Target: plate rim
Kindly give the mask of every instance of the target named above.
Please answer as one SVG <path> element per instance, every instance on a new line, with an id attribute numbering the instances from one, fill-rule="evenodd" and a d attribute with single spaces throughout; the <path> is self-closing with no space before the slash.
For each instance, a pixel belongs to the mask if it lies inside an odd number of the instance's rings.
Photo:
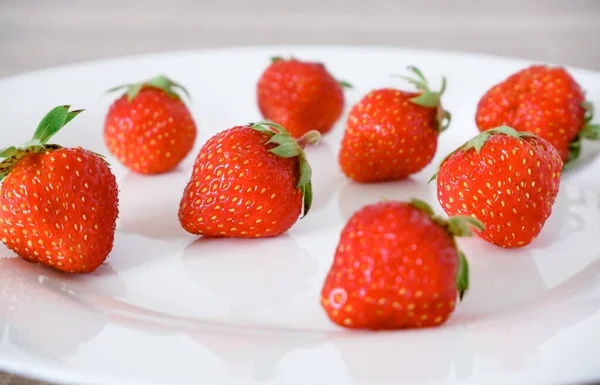
<path id="1" fill-rule="evenodd" d="M 287 52 L 292 52 L 298 50 L 308 51 L 312 50 L 353 51 L 371 53 L 385 53 L 396 54 L 400 53 L 449 56 L 469 61 L 492 61 L 498 63 L 523 66 L 536 63 L 559 66 L 590 76 L 600 76 L 600 70 L 559 63 L 521 57 L 450 49 L 425 48 L 419 47 L 370 44 L 251 44 L 247 45 L 226 45 L 215 47 L 206 47 L 170 50 L 124 55 L 119 55 L 78 61 L 28 70 L 0 77 L 0 88 L 10 82 L 15 82 L 24 78 L 42 76 L 50 76 L 55 72 L 67 71 L 76 69 L 81 70 L 96 66 L 112 66 L 131 61 L 144 60 L 149 61 L 174 57 L 190 56 L 208 54 L 231 54 L 249 52 L 257 50 L 273 50 Z M 64 370 L 57 366 L 36 366 L 33 371 L 24 363 L 5 356 L 0 356 L 0 370 L 11 376 L 17 376 L 36 381 L 45 381 L 68 385 L 75 384 L 108 384 L 117 378 L 98 372 L 93 381 L 89 377 L 88 371 L 75 367 Z M 118 384 L 137 385 L 144 385 L 138 379 L 119 379 Z M 600 380 L 600 373 L 596 379 Z"/>
<path id="2" fill-rule="evenodd" d="M 43 76 L 50 72 L 63 71 L 76 68 L 116 64 L 136 60 L 153 60 L 165 58 L 172 56 L 180 56 L 215 53 L 213 54 L 231 53 L 266 49 L 280 51 L 309 50 L 316 49 L 369 51 L 374 52 L 378 51 L 382 52 L 387 51 L 391 53 L 408 53 L 413 52 L 419 54 L 461 57 L 466 60 L 480 60 L 503 61 L 508 64 L 521 65 L 529 65 L 535 63 L 544 64 L 552 66 L 561 66 L 565 68 L 590 75 L 600 75 L 600 70 L 562 63 L 522 57 L 462 50 L 415 47 L 409 46 L 398 46 L 382 44 L 292 44 L 251 44 L 247 45 L 226 45 L 215 47 L 206 47 L 168 50 L 124 55 L 113 55 L 101 58 L 79 60 L 67 63 L 27 70 L 4 76 L 0 76 L 0 83 L 18 80 L 19 78 L 31 76 Z"/>

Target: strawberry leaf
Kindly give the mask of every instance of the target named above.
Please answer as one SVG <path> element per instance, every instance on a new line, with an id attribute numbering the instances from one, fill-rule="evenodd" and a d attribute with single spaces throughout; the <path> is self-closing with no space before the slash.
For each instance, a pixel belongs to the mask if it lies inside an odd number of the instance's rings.
<path id="1" fill-rule="evenodd" d="M 411 204 L 416 208 L 426 213 L 430 216 L 434 216 L 434 212 L 432 208 L 425 202 L 419 199 L 415 198 L 414 198 L 410 200 Z"/>
<path id="2" fill-rule="evenodd" d="M 588 122 L 592 120 L 594 115 L 594 106 L 592 102 L 585 100 L 587 101 L 582 102 L 581 105 L 585 110 L 584 118 L 586 122 Z"/>
<path id="3" fill-rule="evenodd" d="M 297 156 L 301 153 L 301 149 L 296 142 L 288 142 L 286 143 L 282 143 L 278 146 L 269 151 L 281 157 L 285 158 L 289 158 Z"/>
<path id="4" fill-rule="evenodd" d="M 177 89 L 178 90 L 184 93 L 187 98 L 191 101 L 191 96 L 187 89 L 179 83 L 174 81 L 163 75 L 159 75 L 146 82 L 147 85 L 155 87 L 160 89 L 164 91 L 171 96 L 175 96 L 179 98 L 181 96 L 176 93 Z"/>
<path id="5" fill-rule="evenodd" d="M 448 219 L 447 222 L 450 233 L 456 236 L 472 236 L 472 227 L 474 227 L 481 231 L 485 231 L 485 227 L 482 222 L 471 216 L 455 216 Z"/>
<path id="6" fill-rule="evenodd" d="M 446 88 L 447 84 L 445 77 L 442 78 L 442 85 L 440 91 L 434 91 L 430 90 L 428 82 L 422 72 L 416 66 L 409 66 L 408 70 L 413 72 L 416 76 L 416 78 L 402 75 L 393 75 L 404 79 L 415 86 L 421 93 L 420 95 L 411 99 L 411 102 L 426 107 L 431 108 L 439 106 L 440 102 L 440 98 Z"/>
<path id="7" fill-rule="evenodd" d="M 342 80 L 338 81 L 338 83 L 344 88 L 353 88 L 353 85 L 350 83 L 346 81 Z"/>
<path id="8" fill-rule="evenodd" d="M 69 111 L 66 118 L 63 126 L 67 124 L 78 115 L 85 110 L 81 109 L 79 110 Z"/>
<path id="9" fill-rule="evenodd" d="M 302 187 L 302 191 L 304 198 L 303 209 L 303 213 L 302 218 L 306 216 L 310 209 L 312 204 L 313 197 L 312 184 L 309 179 L 309 182 Z"/>
<path id="10" fill-rule="evenodd" d="M 441 87 L 439 92 L 439 96 L 443 95 L 446 89 L 447 85 L 447 81 L 445 77 L 442 77 L 442 82 Z"/>
<path id="11" fill-rule="evenodd" d="M 565 162 L 565 167 L 568 167 L 579 158 L 581 151 L 581 134 L 579 134 L 569 145 L 569 150 L 568 154 L 567 159 Z"/>
<path id="12" fill-rule="evenodd" d="M 310 131 L 297 140 L 294 139 L 285 128 L 278 124 L 271 121 L 260 121 L 262 122 L 248 124 L 250 128 L 271 136 L 267 143 L 273 143 L 278 145 L 268 151 L 274 154 L 286 158 L 298 157 L 299 163 L 299 179 L 296 187 L 302 191 L 303 197 L 303 218 L 308 212 L 312 204 L 312 170 L 303 149 L 308 144 L 316 144 L 320 138 L 319 131 Z"/>
<path id="13" fill-rule="evenodd" d="M 441 103 L 441 97 L 445 91 L 447 86 L 447 81 L 445 77 L 442 77 L 442 83 L 439 91 L 432 91 L 429 87 L 428 81 L 423 74 L 417 67 L 409 66 L 408 70 L 413 72 L 416 76 L 416 78 L 412 78 L 408 76 L 400 75 L 393 75 L 404 79 L 415 86 L 420 92 L 420 94 L 410 99 L 411 102 L 417 105 L 427 108 L 437 108 L 436 121 L 437 119 L 437 129 L 439 133 L 447 129 L 451 120 L 451 114 L 443 109 Z"/>
<path id="14" fill-rule="evenodd" d="M 440 132 L 444 131 L 449 127 L 452 117 L 451 113 L 448 111 L 444 110 L 440 108 L 439 110 L 438 117 L 439 130 Z"/>
<path id="15" fill-rule="evenodd" d="M 0 163 L 0 181 L 9 174 L 18 162 L 26 155 L 30 153 L 40 153 L 52 149 L 62 148 L 61 146 L 53 144 L 47 144 L 48 140 L 73 119 L 84 110 L 79 110 L 69 111 L 70 105 L 62 105 L 54 108 L 47 113 L 41 120 L 31 139 L 18 147 L 13 146 L 0 150 L 0 158 L 5 158 Z"/>
<path id="16" fill-rule="evenodd" d="M 58 106 L 54 108 L 45 115 L 40 122 L 33 136 L 33 142 L 26 143 L 25 145 L 43 145 L 47 143 L 49 139 L 81 112 L 84 110 L 79 110 L 69 111 L 70 106 L 66 105 L 62 106 Z"/>
<path id="17" fill-rule="evenodd" d="M 39 124 L 33 136 L 34 139 L 38 139 L 40 142 L 44 143 L 64 126 L 68 113 L 70 106 L 66 105 L 58 106 L 49 111 L 42 119 Z"/>
<path id="18" fill-rule="evenodd" d="M 413 103 L 425 107 L 431 108 L 435 107 L 439 105 L 439 94 L 435 92 L 427 91 L 422 92 L 419 96 L 409 99 Z"/>
<path id="19" fill-rule="evenodd" d="M 140 82 L 120 85 L 112 88 L 107 91 L 108 93 L 123 89 L 126 89 L 127 100 L 131 103 L 144 87 L 152 87 L 160 89 L 170 96 L 177 99 L 181 99 L 179 92 L 182 92 L 190 102 L 192 98 L 190 94 L 184 86 L 161 74 L 160 74 L 150 79 Z"/>
<path id="20" fill-rule="evenodd" d="M 567 158 L 564 164 L 565 167 L 568 167 L 579 158 L 581 151 L 581 145 L 582 139 L 596 140 L 600 140 L 600 125 L 591 123 L 594 116 L 594 105 L 589 101 L 585 101 L 580 104 L 585 110 L 584 118 L 586 123 L 581 130 L 578 135 L 569 145 L 569 150 Z"/>
<path id="21" fill-rule="evenodd" d="M 580 133 L 581 137 L 592 140 L 599 140 L 600 138 L 600 124 L 593 124 L 587 123 L 583 128 Z"/>
<path id="22" fill-rule="evenodd" d="M 132 85 L 127 88 L 127 98 L 130 103 L 139 93 L 142 89 L 144 85 L 143 83 L 138 83 Z"/>
<path id="23" fill-rule="evenodd" d="M 8 158 L 15 155 L 16 154 L 18 150 L 16 147 L 12 146 L 0 150 L 0 157 L 3 158 Z"/>
<path id="24" fill-rule="evenodd" d="M 507 135 L 516 138 L 521 138 L 536 137 L 536 135 L 530 132 L 524 132 L 518 131 L 508 126 L 500 126 L 493 129 L 487 130 L 475 136 L 458 147 L 443 158 L 433 176 L 429 179 L 428 183 L 436 179 L 439 171 L 444 162 L 451 156 L 459 151 L 467 151 L 470 149 L 474 149 L 478 155 L 489 138 L 493 135 Z"/>
<path id="25" fill-rule="evenodd" d="M 462 251 L 459 251 L 459 267 L 457 276 L 456 281 L 456 285 L 459 295 L 459 299 L 462 300 L 466 291 L 468 290 L 469 286 L 469 266 L 466 257 Z"/>
<path id="26" fill-rule="evenodd" d="M 491 134 L 489 132 L 485 132 L 476 136 L 471 140 L 470 147 L 474 148 L 477 154 L 478 153 L 479 154 L 484 145 L 489 138 Z"/>
<path id="27" fill-rule="evenodd" d="M 425 77 L 418 67 L 410 65 L 409 67 L 408 65 L 408 69 L 416 74 L 421 81 L 422 82 L 426 84 L 427 84 L 427 81 Z"/>

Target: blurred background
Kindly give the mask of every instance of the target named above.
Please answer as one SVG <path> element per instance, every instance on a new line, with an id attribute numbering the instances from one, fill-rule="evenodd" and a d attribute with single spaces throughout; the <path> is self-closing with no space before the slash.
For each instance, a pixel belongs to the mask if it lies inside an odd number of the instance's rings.
<path id="1" fill-rule="evenodd" d="M 600 0 L 511 0 L 495 1 L 473 0 L 147 0 L 0 0 L 0 77 L 58 65 L 125 55 L 227 46 L 278 44 L 321 44 L 376 45 L 465 51 L 513 57 L 600 70 Z M 0 385 L 37 385 L 41 383 L 0 372 Z"/>
<path id="2" fill-rule="evenodd" d="M 517 57 L 600 70 L 600 0 L 505 0 L 501 1 L 451 0 L 179 0 L 0 0 L 0 76 L 61 64 L 125 55 L 207 47 L 281 43 L 376 45 L 417 47 L 476 52 Z"/>

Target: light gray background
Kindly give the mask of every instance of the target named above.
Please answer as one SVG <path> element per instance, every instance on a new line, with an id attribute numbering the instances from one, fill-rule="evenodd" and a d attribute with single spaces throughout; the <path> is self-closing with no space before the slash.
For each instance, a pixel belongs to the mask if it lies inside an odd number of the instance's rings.
<path id="1" fill-rule="evenodd" d="M 506 0 L 500 1 L 470 0 L 196 0 L 0 0 L 0 76 L 7 76 L 30 70 L 89 60 L 142 53 L 221 46 L 287 43 L 316 44 L 368 44 L 468 51 L 523 58 L 600 70 L 600 0 Z M 0 373 L 0 385 L 40 385 L 35 382 Z"/>

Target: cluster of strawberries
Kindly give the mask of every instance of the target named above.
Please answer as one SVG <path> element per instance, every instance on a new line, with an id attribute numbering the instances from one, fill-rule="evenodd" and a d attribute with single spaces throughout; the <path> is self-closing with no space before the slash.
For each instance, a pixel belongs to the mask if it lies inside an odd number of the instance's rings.
<path id="1" fill-rule="evenodd" d="M 333 323 L 350 328 L 391 329 L 440 325 L 449 317 L 468 288 L 468 263 L 457 247 L 455 237 L 474 234 L 499 247 L 523 247 L 534 241 L 550 215 L 559 187 L 563 165 L 577 159 L 583 138 L 599 139 L 600 126 L 592 124 L 592 105 L 585 100 L 583 91 L 564 68 L 539 66 L 526 68 L 491 88 L 479 101 L 476 120 L 480 133 L 451 153 L 441 163 L 436 174 L 438 199 L 449 219 L 439 216 L 422 200 L 374 202 L 357 211 L 343 228 L 334 259 L 321 292 L 321 305 Z M 330 131 L 341 118 L 345 105 L 344 88 L 351 85 L 335 79 L 322 64 L 294 59 L 274 58 L 257 83 L 257 101 L 264 121 L 229 128 L 211 137 L 200 149 L 180 202 L 179 221 L 186 232 L 207 237 L 271 237 L 285 232 L 310 210 L 312 199 L 311 169 L 304 150 Z M 119 205 L 117 181 L 103 156 L 81 148 L 64 148 L 48 140 L 82 111 L 59 105 L 42 119 L 30 142 L 1 150 L 0 235 L 4 244 L 22 258 L 71 273 L 90 273 L 105 261 L 113 247 Z M 445 79 L 439 92 L 431 90 L 425 76 L 412 66 L 414 92 L 391 88 L 371 90 L 349 112 L 339 155 L 339 166 L 346 176 L 362 184 L 404 179 L 429 165 L 437 152 L 439 134 L 449 127 L 451 114 L 442 107 Z M 183 98 L 188 94 L 183 86 L 162 75 L 149 80 L 112 89 L 125 91 L 110 107 L 104 125 L 104 140 L 111 154 L 131 170 L 143 174 L 165 173 L 174 169 L 192 151 L 198 130 Z"/>

